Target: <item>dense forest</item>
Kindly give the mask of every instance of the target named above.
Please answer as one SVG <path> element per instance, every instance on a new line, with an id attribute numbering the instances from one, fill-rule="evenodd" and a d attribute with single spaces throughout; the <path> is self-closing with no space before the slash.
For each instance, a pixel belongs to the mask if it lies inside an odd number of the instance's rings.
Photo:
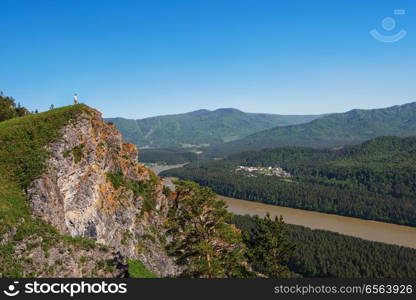
<path id="1" fill-rule="evenodd" d="M 204 163 L 194 163 L 182 168 L 165 171 L 161 174 L 195 181 L 202 185 L 211 187 L 221 195 L 265 203 L 363 218 L 416 226 L 416 137 L 380 137 L 362 144 L 348 147 L 338 150 L 325 150 L 291 147 L 276 148 L 255 152 L 240 153 L 223 160 Z M 291 177 L 285 177 L 245 174 L 234 171 L 238 165 L 264 167 L 280 167 L 289 172 Z"/>
<path id="2" fill-rule="evenodd" d="M 328 231 L 320 230 L 314 230 L 301 226 L 285 224 L 285 232 L 289 241 L 295 245 L 293 254 L 286 264 L 289 270 L 304 277 L 326 277 L 349 278 L 416 278 L 416 250 L 409 248 L 368 241 Z M 239 228 L 248 234 L 258 225 L 254 217 L 244 216 L 235 215 L 232 221 Z"/>
<path id="3" fill-rule="evenodd" d="M 198 161 L 199 156 L 197 153 L 185 150 L 167 149 L 140 149 L 139 160 L 145 163 L 149 163 L 166 164 L 170 165 L 179 164 L 190 162 Z"/>

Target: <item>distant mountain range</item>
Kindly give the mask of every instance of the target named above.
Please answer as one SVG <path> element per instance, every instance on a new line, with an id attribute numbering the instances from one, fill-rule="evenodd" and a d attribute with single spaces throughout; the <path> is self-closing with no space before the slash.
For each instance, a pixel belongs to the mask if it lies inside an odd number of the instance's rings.
<path id="1" fill-rule="evenodd" d="M 122 133 L 126 140 L 135 144 L 142 148 L 191 149 L 199 148 L 210 157 L 221 156 L 239 152 L 284 146 L 299 146 L 317 148 L 335 148 L 359 143 L 380 136 L 416 136 L 416 102 L 407 104 L 394 106 L 386 108 L 365 110 L 361 109 L 356 109 L 343 113 L 338 113 L 323 115 L 283 115 L 248 113 L 232 108 L 225 108 L 212 111 L 206 110 L 199 110 L 182 114 L 160 116 L 136 120 L 120 118 L 109 118 L 105 121 L 114 123 Z M 169 153 L 170 157 L 175 153 Z"/>
<path id="2" fill-rule="evenodd" d="M 356 109 L 343 113 L 330 114 L 314 120 L 308 123 L 282 127 L 277 127 L 258 132 L 238 140 L 225 143 L 213 148 L 212 152 L 216 154 L 227 154 L 240 152 L 244 151 L 285 146 L 300 146 L 316 148 L 331 148 L 360 143 L 367 140 L 380 136 L 416 136 L 416 102 L 412 103 L 385 108 L 368 110 Z"/>
<path id="3" fill-rule="evenodd" d="M 321 117 L 320 115 L 285 115 L 250 113 L 246 113 L 236 109 L 230 108 L 225 108 L 212 111 L 206 110 L 199 110 L 188 113 L 173 115 L 167 115 L 135 120 L 120 118 L 110 118 L 104 119 L 108 122 L 112 122 L 121 132 L 126 140 L 135 144 L 140 147 L 163 148 L 185 148 L 214 146 L 243 138 L 253 133 L 279 126 L 285 126 L 297 124 L 306 123 Z"/>

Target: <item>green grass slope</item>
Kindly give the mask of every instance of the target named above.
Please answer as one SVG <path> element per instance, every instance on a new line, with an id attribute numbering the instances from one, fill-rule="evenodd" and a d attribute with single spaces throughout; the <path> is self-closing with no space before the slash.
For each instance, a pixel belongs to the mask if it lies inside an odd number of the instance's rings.
<path id="1" fill-rule="evenodd" d="M 26 206 L 23 194 L 23 190 L 36 178 L 41 174 L 45 166 L 44 162 L 48 156 L 47 152 L 44 148 L 47 144 L 59 138 L 59 129 L 66 125 L 70 120 L 75 118 L 83 110 L 87 111 L 83 105 L 60 108 L 40 114 L 35 114 L 23 117 L 16 118 L 6 121 L 0 123 L 0 207 L 1 211 L 0 220 L 0 234 L 14 226 L 20 217 L 26 216 L 28 212 Z"/>
<path id="2" fill-rule="evenodd" d="M 146 269 L 144 265 L 140 262 L 142 261 L 128 259 L 128 274 L 130 278 L 157 278 L 158 276 L 152 272 Z"/>
<path id="3" fill-rule="evenodd" d="M 238 140 L 223 144 L 214 149 L 214 153 L 227 154 L 251 150 L 257 150 L 268 148 L 286 146 L 298 146 L 318 148 L 329 148 L 361 143 L 362 142 L 380 136 L 412 136 L 416 135 L 416 102 L 403 105 L 390 107 L 381 109 L 363 110 L 352 110 L 345 113 L 331 114 L 312 121 L 306 124 L 302 124 L 284 127 L 278 127 L 259 132 Z"/>
<path id="4" fill-rule="evenodd" d="M 121 132 L 126 140 L 135 144 L 140 147 L 147 146 L 159 148 L 179 148 L 183 147 L 216 145 L 238 139 L 259 131 L 278 126 L 284 126 L 308 122 L 321 116 L 309 115 L 300 116 L 292 115 L 280 115 L 247 113 L 234 109 L 219 109 L 214 111 L 200 110 L 183 114 L 161 116 L 135 120 L 119 118 L 109 118 L 105 120 L 114 123 Z"/>

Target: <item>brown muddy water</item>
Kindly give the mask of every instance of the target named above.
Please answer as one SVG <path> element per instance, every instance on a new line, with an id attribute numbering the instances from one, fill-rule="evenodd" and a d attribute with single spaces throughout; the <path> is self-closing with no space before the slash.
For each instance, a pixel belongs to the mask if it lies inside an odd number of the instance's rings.
<path id="1" fill-rule="evenodd" d="M 412 227 L 355 218 L 304 210 L 290 208 L 254 202 L 221 196 L 217 198 L 224 200 L 228 205 L 230 211 L 236 214 L 243 215 L 254 215 L 265 216 L 268 212 L 272 217 L 282 215 L 285 222 L 289 224 L 301 225 L 309 228 L 327 230 L 368 240 L 416 248 L 416 227 Z"/>
<path id="2" fill-rule="evenodd" d="M 409 247 L 416 248 L 416 227 L 412 227 L 355 218 L 317 212 L 272 205 L 232 198 L 221 196 L 219 194 L 218 198 L 224 200 L 228 206 L 228 210 L 236 214 L 243 215 L 254 215 L 265 216 L 268 212 L 272 217 L 282 215 L 285 222 L 289 224 L 301 225 L 313 229 L 319 229 L 331 231 L 368 240 Z M 180 167 L 183 165 L 158 166 L 150 168 L 157 174 L 168 169 Z M 166 184 L 173 188 L 172 178 L 165 178 Z"/>

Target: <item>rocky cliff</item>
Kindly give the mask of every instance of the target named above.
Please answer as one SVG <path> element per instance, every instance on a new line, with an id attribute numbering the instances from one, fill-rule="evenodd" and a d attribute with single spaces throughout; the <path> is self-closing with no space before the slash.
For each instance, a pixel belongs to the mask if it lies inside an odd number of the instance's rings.
<path id="1" fill-rule="evenodd" d="M 164 248 L 166 241 L 164 225 L 169 207 L 169 201 L 163 192 L 163 182 L 153 173 L 137 161 L 138 151 L 134 145 L 123 142 L 121 134 L 113 125 L 104 123 L 98 111 L 88 108 L 59 130 L 61 138 L 47 145 L 49 154 L 43 174 L 34 181 L 26 191 L 34 215 L 56 228 L 60 234 L 88 238 L 108 247 L 114 255 L 95 253 L 89 256 L 105 255 L 121 264 L 125 264 L 128 258 L 141 261 L 147 269 L 160 276 L 176 275 L 178 271 L 173 259 L 167 256 Z M 78 276 L 79 274 L 70 271 L 68 276 Z M 74 260 L 74 256 L 70 256 L 69 260 Z M 31 257 L 37 257 L 32 252 Z"/>

